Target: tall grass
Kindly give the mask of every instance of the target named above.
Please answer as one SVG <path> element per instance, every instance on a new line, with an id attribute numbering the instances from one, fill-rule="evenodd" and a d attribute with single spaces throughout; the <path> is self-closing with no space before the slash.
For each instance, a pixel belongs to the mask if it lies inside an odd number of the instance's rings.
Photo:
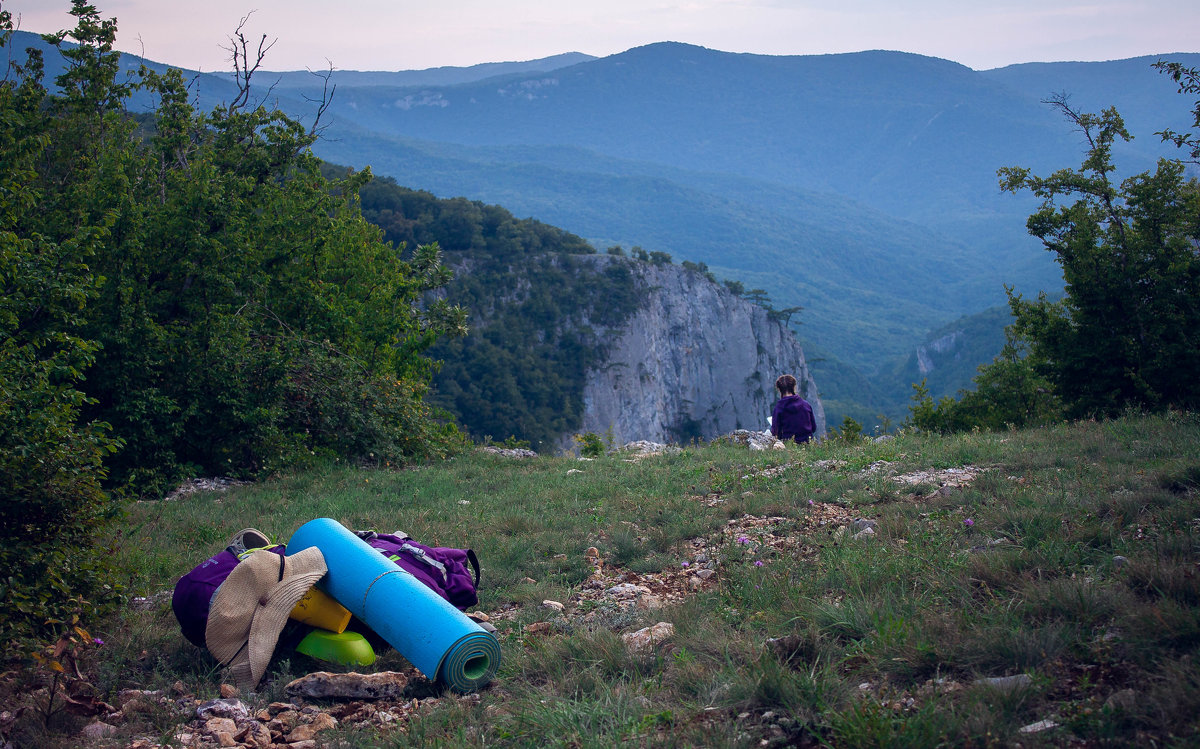
<path id="1" fill-rule="evenodd" d="M 353 528 L 402 529 L 425 543 L 475 548 L 484 564 L 479 609 L 497 614 L 504 659 L 498 678 L 475 703 L 447 699 L 415 717 L 404 733 L 341 732 L 351 746 L 466 745 L 558 746 L 667 745 L 994 746 L 1106 741 L 1116 745 L 1183 745 L 1200 741 L 1200 454 L 1200 417 L 1169 413 L 1017 431 L 938 437 L 905 433 L 886 443 L 828 443 L 763 453 L 717 444 L 634 461 L 617 454 L 583 462 L 567 457 L 515 461 L 477 452 L 441 463 L 391 471 L 332 466 L 230 491 L 131 505 L 120 532 L 121 561 L 133 594 L 158 594 L 242 527 L 254 526 L 283 541 L 311 517 L 330 516 Z M 181 639 L 166 602 L 149 612 L 131 611 L 92 626 L 107 642 L 94 666 L 98 688 L 167 687 L 179 680 L 198 694 L 215 695 L 222 676 L 210 658 Z M 674 573 L 695 556 L 697 538 L 717 564 L 714 580 L 675 606 L 584 618 L 572 606 L 593 571 L 584 551 L 597 546 L 613 574 Z M 967 466 L 988 469 L 967 486 L 937 493 L 937 485 L 901 485 L 888 475 Z M 675 636 L 652 652 L 630 652 L 618 635 L 657 620 L 675 624 Z M 833 512 L 877 520 L 873 537 L 857 538 L 819 520 Z M 549 598 L 569 604 L 548 637 L 525 636 L 524 624 L 554 618 L 540 603 Z M 722 531 L 748 516 L 781 518 L 740 542 Z M 270 672 L 262 700 L 290 675 L 319 665 L 294 659 Z M 1002 691 L 977 680 L 1019 674 L 1032 677 L 1027 687 Z M 1038 734 L 1019 730 L 1042 719 L 1058 725 Z M 1134 699 L 1106 704 L 1120 690 L 1133 690 Z M 392 653 L 378 667 L 403 663 Z"/>

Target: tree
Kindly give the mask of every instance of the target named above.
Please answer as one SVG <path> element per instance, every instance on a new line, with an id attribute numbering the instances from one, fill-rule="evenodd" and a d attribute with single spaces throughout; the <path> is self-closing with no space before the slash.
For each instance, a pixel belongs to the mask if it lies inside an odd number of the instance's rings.
<path id="1" fill-rule="evenodd" d="M 1054 254 L 1062 268 L 1067 291 L 1062 301 L 1050 301 L 1043 293 L 1033 302 L 1009 291 L 1016 335 L 1029 343 L 1030 364 L 1051 383 L 1072 417 L 1112 413 L 1130 405 L 1150 409 L 1200 407 L 1200 307 L 1200 186 L 1185 177 L 1181 161 L 1162 159 L 1153 172 L 1140 173 L 1115 185 L 1111 149 L 1116 139 L 1131 139 L 1118 112 L 1111 108 L 1098 115 L 1079 112 L 1062 95 L 1049 101 L 1083 134 L 1089 147 L 1080 169 L 1063 169 L 1047 177 L 1033 176 L 1028 169 L 1010 167 L 999 170 L 1004 191 L 1029 190 L 1044 201 L 1027 222 L 1028 229 Z"/>

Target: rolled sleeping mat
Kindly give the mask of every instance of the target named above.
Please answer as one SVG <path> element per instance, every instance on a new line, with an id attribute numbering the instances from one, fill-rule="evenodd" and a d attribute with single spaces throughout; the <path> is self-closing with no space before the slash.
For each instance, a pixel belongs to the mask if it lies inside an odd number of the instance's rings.
<path id="1" fill-rule="evenodd" d="M 436 593 L 333 519 L 319 517 L 302 525 L 289 540 L 287 548 L 292 553 L 314 546 L 321 549 L 329 572 L 316 584 L 366 624 L 424 674 L 460 693 L 478 690 L 493 679 L 500 663 L 500 646 L 494 637 Z"/>

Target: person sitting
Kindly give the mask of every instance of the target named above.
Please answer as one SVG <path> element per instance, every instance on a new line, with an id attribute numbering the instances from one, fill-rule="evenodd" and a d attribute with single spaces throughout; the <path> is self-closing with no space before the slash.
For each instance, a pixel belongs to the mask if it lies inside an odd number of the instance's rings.
<path id="1" fill-rule="evenodd" d="M 815 419 L 811 405 L 802 397 L 796 394 L 797 380 L 792 374 L 784 374 L 777 379 L 775 385 L 781 396 L 774 406 L 771 422 L 771 433 L 781 441 L 793 440 L 798 443 L 807 442 L 816 431 Z"/>

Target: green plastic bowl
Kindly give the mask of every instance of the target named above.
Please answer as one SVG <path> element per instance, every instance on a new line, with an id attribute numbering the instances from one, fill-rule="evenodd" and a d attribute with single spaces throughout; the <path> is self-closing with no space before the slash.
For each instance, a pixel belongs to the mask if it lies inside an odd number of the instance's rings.
<path id="1" fill-rule="evenodd" d="M 297 651 L 314 658 L 346 665 L 369 666 L 375 662 L 376 656 L 370 644 L 361 633 L 347 631 L 340 634 L 321 629 L 315 629 L 300 641 L 296 648 Z"/>

